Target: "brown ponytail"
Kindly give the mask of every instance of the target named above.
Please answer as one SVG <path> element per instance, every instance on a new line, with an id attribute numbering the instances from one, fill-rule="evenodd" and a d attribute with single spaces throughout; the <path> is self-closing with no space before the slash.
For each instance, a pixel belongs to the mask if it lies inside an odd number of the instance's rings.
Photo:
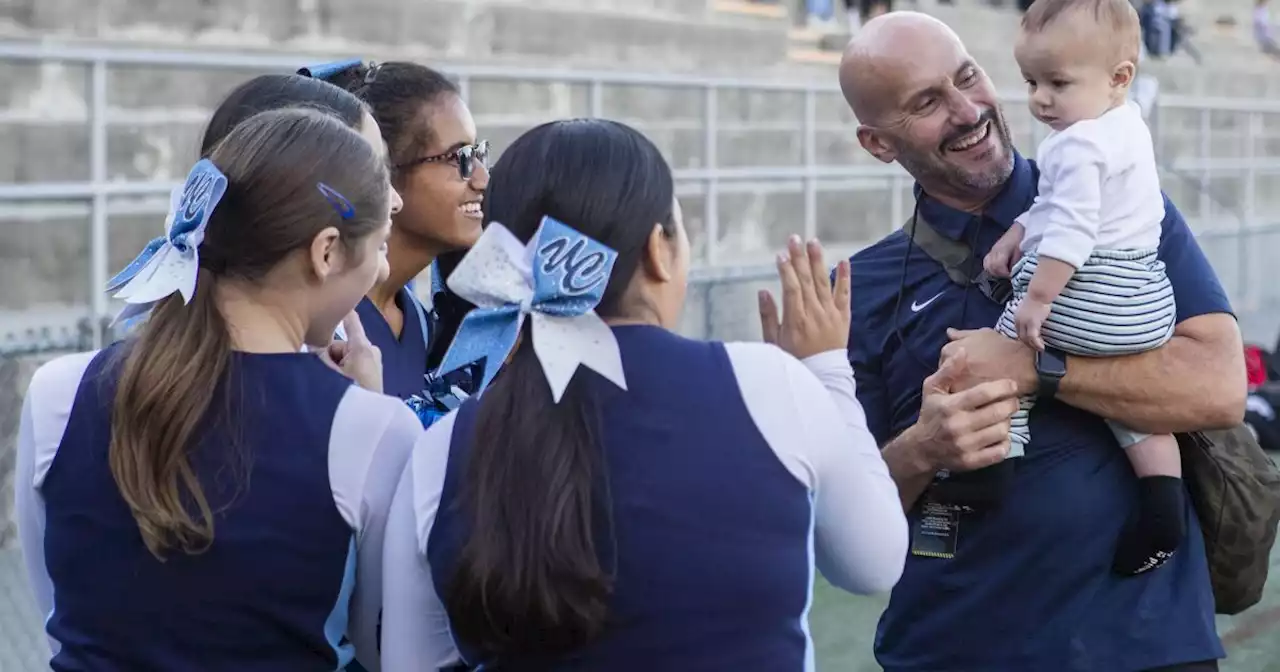
<path id="1" fill-rule="evenodd" d="M 110 468 L 119 492 L 131 510 L 148 550 L 162 561 L 167 551 L 201 553 L 214 541 L 214 513 L 188 453 L 207 429 L 235 427 L 234 387 L 226 384 L 232 356 L 231 330 L 217 303 L 218 287 L 228 281 L 251 289 L 296 252 L 305 251 L 320 232 L 335 227 L 345 248 L 357 259 L 361 241 L 389 224 L 391 186 L 386 162 L 364 137 L 335 117 L 314 110 L 284 109 L 262 112 L 240 123 L 210 153 L 209 158 L 227 178 L 227 192 L 213 209 L 199 251 L 200 264 L 195 292 L 189 305 L 176 293 L 158 302 L 139 334 L 121 348 L 122 366 L 111 410 Z M 237 453 L 229 451 L 219 457 L 235 476 L 242 476 Z M 326 194 L 340 194 L 346 208 L 337 209 Z"/>
<path id="2" fill-rule="evenodd" d="M 231 340 L 226 323 L 214 300 L 215 275 L 201 268 L 192 304 L 186 306 L 177 294 L 160 301 L 138 339 L 130 346 L 119 381 L 112 410 L 109 461 L 115 482 L 134 515 L 147 548 L 160 560 L 166 550 L 176 548 L 188 554 L 205 551 L 214 537 L 214 517 L 186 453 L 198 426 L 208 415 L 218 385 L 228 367 Z M 199 514 L 193 515 L 184 502 L 191 502 Z"/>

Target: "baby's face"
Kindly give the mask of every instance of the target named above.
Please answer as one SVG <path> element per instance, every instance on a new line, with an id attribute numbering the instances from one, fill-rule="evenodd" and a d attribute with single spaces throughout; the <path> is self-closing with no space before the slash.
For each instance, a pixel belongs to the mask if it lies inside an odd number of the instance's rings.
<path id="1" fill-rule="evenodd" d="M 1029 86 L 1029 109 L 1035 117 L 1055 130 L 1061 131 L 1078 121 L 1097 118 L 1123 100 L 1129 83 L 1128 76 L 1119 76 L 1124 69 L 1112 59 L 1115 50 L 1101 43 L 1102 32 L 1096 24 L 1084 17 L 1063 15 L 1039 32 L 1023 31 L 1015 45 L 1015 57 Z"/>

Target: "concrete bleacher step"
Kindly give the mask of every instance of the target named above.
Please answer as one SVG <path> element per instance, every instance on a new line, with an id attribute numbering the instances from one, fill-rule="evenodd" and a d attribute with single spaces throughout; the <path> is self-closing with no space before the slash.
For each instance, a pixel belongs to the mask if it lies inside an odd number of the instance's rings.
<path id="1" fill-rule="evenodd" d="M 313 60 L 301 52 L 410 58 L 447 68 L 451 62 L 651 71 L 670 69 L 762 79 L 817 82 L 825 89 L 815 97 L 814 151 L 818 165 L 854 169 L 885 168 L 857 145 L 852 115 L 834 84 L 843 36 L 794 29 L 781 6 L 731 0 L 554 0 L 534 4 L 503 0 L 373 1 L 370 6 L 312 0 L 218 0 L 216 12 L 205 11 L 204 0 L 173 0 L 159 4 L 133 0 L 104 0 L 84 9 L 77 0 L 9 1 L 0 17 L 0 31 L 31 37 L 52 35 L 98 43 L 134 39 L 146 44 L 235 46 L 236 54 L 268 44 L 297 52 L 299 65 Z M 206 119 L 226 91 L 255 72 L 195 70 L 143 65 L 110 69 L 108 84 L 108 180 L 178 180 L 188 170 Z M 87 77 L 84 68 L 57 63 L 9 64 L 0 65 L 0 183 L 87 180 L 89 160 Z M 84 202 L 5 206 L 0 213 L 0 286 L 19 288 L 0 298 L 0 309 L 88 301 L 88 211 Z M 717 97 L 717 166 L 732 168 L 771 166 L 797 169 L 804 163 L 804 94 L 798 92 L 723 89 Z M 719 184 L 717 262 L 762 260 L 791 233 L 803 229 L 805 194 L 803 180 L 754 178 Z M 698 88 L 608 85 L 601 89 L 599 113 L 632 124 L 653 139 L 679 173 L 709 166 L 704 150 L 705 92 Z M 591 114 L 592 97 L 586 84 L 475 78 L 469 80 L 469 99 L 481 134 L 500 150 L 526 129 L 545 120 Z M 895 227 L 906 206 L 903 191 L 884 178 L 846 176 L 816 180 L 817 234 L 827 241 L 850 245 L 873 240 Z M 1162 158 L 1171 162 L 1202 155 L 1225 157 L 1280 155 L 1280 114 L 1264 114 L 1250 127 L 1248 115 L 1216 112 L 1207 121 L 1213 142 L 1205 144 L 1199 112 L 1164 108 L 1159 117 L 1157 135 Z M 970 5 L 946 13 L 1003 92 L 1020 92 L 1021 82 L 1009 51 L 1017 15 Z M 1178 61 L 1145 65 L 1162 76 L 1165 92 L 1259 97 L 1280 94 L 1280 78 L 1258 69 L 1198 69 Z M 159 228 L 166 200 L 111 199 L 110 268 L 122 266 Z M 1215 196 L 1237 207 L 1250 198 L 1255 209 L 1280 208 L 1280 179 L 1260 182 L 1249 197 L 1240 174 L 1210 180 Z M 697 252 L 703 259 L 709 250 L 705 188 L 686 180 L 679 187 Z M 1041 131 L 1019 102 L 1004 106 L 1017 147 L 1031 155 Z M 1169 188 L 1180 204 L 1202 202 L 1197 183 L 1172 178 Z M 1213 205 L 1206 217 L 1230 223 Z M 1227 40 L 1213 49 L 1241 49 Z"/>
<path id="2" fill-rule="evenodd" d="M 548 3 L 511 0 L 442 0 L 406 2 L 402 0 L 368 0 L 359 3 L 286 0 L 166 0 L 163 4 L 144 0 L 113 0 L 82 7 L 82 0 L 14 0 L 6 16 L 0 15 L 0 35 L 11 37 L 93 39 L 136 46 L 147 45 L 282 49 L 415 57 L 423 60 L 468 62 L 518 58 L 527 64 L 606 68 L 642 66 L 651 70 L 739 71 L 744 67 L 768 67 L 786 59 L 785 19 L 734 16 L 710 10 L 706 0 L 643 0 L 638 2 L 575 0 L 557 0 Z"/>
<path id="3" fill-rule="evenodd" d="M 784 5 L 764 2 L 753 2 L 749 0 L 713 0 L 710 9 L 715 12 L 725 15 L 733 15 L 748 16 L 772 20 L 789 20 L 789 11 Z"/>
<path id="4" fill-rule="evenodd" d="M 840 63 L 843 48 L 826 42 L 832 35 L 820 30 L 805 27 L 791 29 L 788 34 L 789 42 L 788 55 L 788 62 L 796 64 L 804 64 L 836 66 Z M 848 36 L 843 36 L 846 43 Z"/>
<path id="5" fill-rule="evenodd" d="M 1280 64 L 1260 55 L 1247 26 L 1226 34 L 1208 28 L 1194 36 L 1193 42 L 1204 55 L 1204 65 L 1196 65 L 1188 56 L 1178 55 L 1167 61 L 1149 59 L 1142 64 L 1142 69 L 1160 77 L 1164 93 L 1193 96 L 1238 97 L 1280 97 Z M 999 88 L 1012 91 L 1021 90 L 1023 81 L 1011 50 L 1018 34 L 1019 14 L 1009 9 L 970 2 L 951 5 L 921 6 L 921 10 L 936 16 L 953 28 Z M 830 77 L 850 36 L 841 32 L 793 31 L 788 57 L 791 63 L 818 71 L 824 66 L 831 67 Z M 1201 17 L 1211 16 L 1212 8 L 1204 8 Z"/>

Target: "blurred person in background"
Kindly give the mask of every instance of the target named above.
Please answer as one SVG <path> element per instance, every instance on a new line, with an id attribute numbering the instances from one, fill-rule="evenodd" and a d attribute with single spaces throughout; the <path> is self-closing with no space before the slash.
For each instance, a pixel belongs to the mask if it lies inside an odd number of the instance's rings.
<path id="1" fill-rule="evenodd" d="M 685 300 L 690 252 L 670 168 L 657 148 L 637 131 L 612 121 L 558 121 L 532 129 L 509 146 L 489 185 L 485 232 L 448 280 L 455 290 L 481 307 L 465 320 L 441 370 L 481 357 L 487 359 L 486 383 L 501 361 L 510 360 L 485 391 L 427 430 L 399 484 L 387 548 L 382 660 L 388 672 L 449 668 L 715 671 L 812 669 L 814 652 L 807 621 L 816 565 L 835 586 L 858 593 L 885 592 L 899 576 L 906 548 L 906 526 L 897 491 L 864 424 L 844 347 L 848 337 L 848 264 L 840 263 L 834 291 L 818 246 L 793 240 L 778 266 L 783 282 L 783 320 L 774 309 L 763 312 L 766 340 L 779 344 L 696 342 L 673 333 Z"/>
<path id="2" fill-rule="evenodd" d="M 893 0 L 845 0 L 850 33 L 856 33 L 863 23 L 875 17 L 893 10 Z"/>
<path id="3" fill-rule="evenodd" d="M 834 18 L 834 0 L 803 0 L 802 12 L 806 19 L 806 24 L 809 29 L 827 31 L 834 31 L 836 26 Z"/>
<path id="4" fill-rule="evenodd" d="M 1159 60 L 1167 58 L 1180 51 L 1187 53 L 1198 65 L 1202 61 L 1201 55 L 1188 38 L 1193 33 L 1181 15 L 1180 0 L 1144 0 L 1138 10 L 1144 45 L 1148 55 Z"/>
<path id="5" fill-rule="evenodd" d="M 1263 53 L 1275 59 L 1280 59 L 1280 46 L 1275 39 L 1274 31 L 1269 12 L 1269 0 L 1257 0 L 1252 15 L 1252 24 L 1254 39 Z"/>

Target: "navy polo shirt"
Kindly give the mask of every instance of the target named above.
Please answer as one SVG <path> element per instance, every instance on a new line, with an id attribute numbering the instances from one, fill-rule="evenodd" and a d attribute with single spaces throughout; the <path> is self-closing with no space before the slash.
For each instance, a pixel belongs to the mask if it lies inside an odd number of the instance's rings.
<path id="1" fill-rule="evenodd" d="M 1020 463 L 1004 505 L 992 511 L 961 515 L 957 553 L 952 559 L 911 556 L 876 631 L 876 659 L 888 671 L 1086 671 L 1127 672 L 1223 657 L 1224 652 L 1215 630 L 1214 607 L 1200 527 L 1189 503 L 1186 511 L 1188 538 L 1178 554 L 1161 569 L 1132 579 L 1115 576 L 1110 567 L 1121 529 L 1136 507 L 1136 476 L 1102 418 L 1053 400 L 1038 403 L 1030 418 L 1033 441 Z M 1003 308 L 975 289 L 954 285 L 942 268 L 898 231 L 852 257 L 852 319 L 849 354 L 870 429 L 882 445 L 917 421 L 923 380 L 935 370 L 950 327 L 969 329 L 995 326 Z M 1035 164 L 1016 155 L 1012 177 L 982 217 L 954 210 L 918 193 L 920 215 L 945 237 L 969 243 L 980 258 L 1033 201 L 1039 181 Z M 1208 313 L 1231 313 L 1227 297 L 1180 213 L 1167 199 L 1159 253 L 1175 291 L 1179 321 Z M 913 533 L 919 521 L 918 509 L 910 514 Z"/>

